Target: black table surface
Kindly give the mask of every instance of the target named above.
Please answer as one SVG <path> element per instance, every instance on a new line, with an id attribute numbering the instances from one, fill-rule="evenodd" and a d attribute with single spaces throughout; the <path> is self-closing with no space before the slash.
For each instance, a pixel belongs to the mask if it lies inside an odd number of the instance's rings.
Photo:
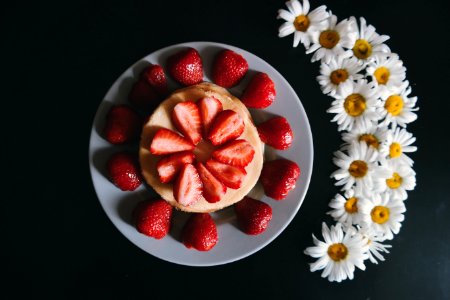
<path id="1" fill-rule="evenodd" d="M 292 36 L 281 39 L 277 37 L 280 20 L 276 20 L 277 10 L 284 7 L 284 1 L 108 1 L 12 2 L 1 11 L 2 60 L 3 124 L 4 173 L 8 179 L 2 186 L 6 195 L 1 200 L 1 237 L 3 282 L 2 299 L 26 298 L 127 299 L 141 298 L 162 299 L 172 296 L 203 298 L 304 299 L 450 299 L 450 193 L 449 124 L 450 102 L 449 7 L 446 1 L 428 1 L 418 4 L 407 1 L 312 1 L 312 7 L 325 3 L 340 20 L 351 15 L 363 16 L 382 33 L 392 37 L 387 43 L 404 61 L 413 92 L 419 99 L 418 120 L 407 127 L 417 138 L 418 152 L 412 154 L 418 184 L 406 202 L 407 209 L 400 233 L 391 242 L 392 248 L 385 261 L 375 265 L 368 262 L 366 271 L 356 271 L 354 280 L 336 284 L 321 278 L 320 272 L 310 273 L 308 263 L 313 261 L 302 252 L 312 244 L 311 233 L 320 234 L 322 221 L 332 223 L 327 215 L 329 201 L 338 190 L 329 175 L 335 168 L 331 162 L 332 154 L 341 143 L 340 136 L 326 111 L 330 104 L 330 98 L 322 94 L 316 79 L 320 65 L 311 63 L 302 46 L 292 48 Z M 154 257 L 134 246 L 115 228 L 101 208 L 91 181 L 87 153 L 92 122 L 98 106 L 109 87 L 122 72 L 140 58 L 162 47 L 186 41 L 215 41 L 237 46 L 253 53 L 270 63 L 287 79 L 301 99 L 309 118 L 314 138 L 314 167 L 310 186 L 303 204 L 293 221 L 272 243 L 251 256 L 230 264 L 213 267 L 190 267 L 173 264 Z"/>

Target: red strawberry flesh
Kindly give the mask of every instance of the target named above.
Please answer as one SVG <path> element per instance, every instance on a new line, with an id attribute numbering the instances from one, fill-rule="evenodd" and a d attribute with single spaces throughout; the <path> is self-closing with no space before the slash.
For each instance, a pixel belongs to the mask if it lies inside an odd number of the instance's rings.
<path id="1" fill-rule="evenodd" d="M 211 159 L 206 162 L 206 167 L 213 175 L 216 178 L 220 181 L 226 186 L 232 189 L 236 189 L 240 188 L 245 177 L 247 173 L 244 168 L 240 167 L 233 166 L 226 164 Z"/>
<path id="2" fill-rule="evenodd" d="M 157 170 L 161 183 L 168 183 L 172 181 L 178 173 L 181 168 L 185 164 L 191 164 L 195 161 L 195 156 L 192 152 L 188 151 L 182 151 L 184 152 L 175 153 L 162 158 L 157 164 Z"/>
<path id="3" fill-rule="evenodd" d="M 227 187 L 212 175 L 208 169 L 199 161 L 196 166 L 201 180 L 203 184 L 203 196 L 206 200 L 206 201 L 210 203 L 214 203 L 220 201 L 227 191 Z"/>
<path id="4" fill-rule="evenodd" d="M 216 150 L 212 153 L 212 157 L 216 160 L 220 162 L 234 166 L 242 167 L 246 167 L 253 159 L 255 152 L 253 147 L 250 143 L 245 140 L 239 139 L 241 140 L 235 140 L 228 143 Z"/>
<path id="5" fill-rule="evenodd" d="M 183 151 L 190 151 L 194 150 L 195 146 L 191 142 L 172 130 L 161 128 L 156 133 L 154 136 L 150 146 L 150 152 L 155 155 L 163 155 L 170 154 Z"/>
<path id="6" fill-rule="evenodd" d="M 209 130 L 210 127 L 213 121 L 217 114 L 223 110 L 223 107 L 221 102 L 217 99 L 213 97 L 204 97 L 197 102 L 197 106 L 198 106 L 203 127 L 203 133 L 205 137 L 207 137 Z"/>
<path id="7" fill-rule="evenodd" d="M 211 126 L 209 131 L 208 138 L 212 144 L 216 146 L 221 145 L 231 140 L 238 138 L 243 132 L 245 127 L 243 119 L 235 111 L 229 110 L 223 110 L 222 112 L 218 113 Z"/>
<path id="8" fill-rule="evenodd" d="M 191 164 L 185 164 L 181 169 L 175 182 L 173 189 L 173 193 L 175 200 L 179 203 L 184 206 L 189 206 L 194 204 L 201 199 L 202 195 L 202 183 L 200 179 L 199 175 L 195 167 Z"/>
<path id="9" fill-rule="evenodd" d="M 187 101 L 178 103 L 173 109 L 172 114 L 172 121 L 176 128 L 195 145 L 199 143 L 202 138 L 201 131 L 201 122 L 200 113 L 198 108 L 196 104 L 190 101 Z"/>

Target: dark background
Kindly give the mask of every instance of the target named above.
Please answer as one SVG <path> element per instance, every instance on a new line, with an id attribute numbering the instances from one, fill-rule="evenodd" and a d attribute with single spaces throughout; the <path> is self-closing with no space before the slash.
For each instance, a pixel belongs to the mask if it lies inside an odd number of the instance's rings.
<path id="1" fill-rule="evenodd" d="M 450 237 L 449 190 L 450 178 L 449 139 L 450 85 L 449 40 L 449 7 L 446 1 L 428 1 L 416 4 L 409 1 L 312 1 L 312 8 L 325 3 L 340 20 L 351 15 L 363 16 L 382 33 L 392 36 L 388 44 L 403 60 L 420 108 L 418 120 L 407 128 L 417 137 L 418 152 L 412 155 L 417 176 L 417 189 L 410 193 L 401 232 L 391 243 L 393 247 L 385 262 L 375 265 L 368 263 L 366 272 L 357 270 L 353 281 L 332 284 L 320 277 L 320 272 L 310 273 L 308 263 L 312 261 L 301 252 L 312 244 L 311 233 L 320 234 L 322 220 L 331 221 L 326 215 L 329 200 L 337 191 L 328 175 L 335 169 L 330 158 L 342 141 L 330 116 L 325 113 L 332 99 L 322 94 L 315 80 L 320 65 L 310 63 L 302 47 L 292 48 L 292 36 L 280 39 L 276 36 L 281 21 L 276 19 L 277 10 L 284 7 L 284 1 L 228 1 L 71 1 L 27 3 L 16 1 L 0 9 L 0 23 L 2 63 L 2 163 L 4 196 L 0 201 L 1 250 L 3 281 L 2 299 L 26 298 L 129 299 L 142 298 L 161 299 L 172 296 L 208 298 L 344 299 L 450 299 Z M 294 220 L 276 240 L 254 255 L 232 264 L 206 268 L 180 266 L 157 259 L 137 248 L 116 230 L 101 208 L 90 179 L 88 160 L 88 145 L 91 126 L 97 107 L 110 86 L 123 71 L 140 58 L 162 47 L 186 41 L 211 41 L 227 43 L 250 51 L 268 62 L 280 72 L 296 90 L 307 112 L 313 132 L 315 155 L 313 176 L 305 201 Z"/>

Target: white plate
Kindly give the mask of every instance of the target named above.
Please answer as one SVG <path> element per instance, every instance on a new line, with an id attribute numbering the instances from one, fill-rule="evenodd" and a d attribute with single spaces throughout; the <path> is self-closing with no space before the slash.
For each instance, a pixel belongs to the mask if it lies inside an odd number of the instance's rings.
<path id="1" fill-rule="evenodd" d="M 267 63 L 253 54 L 239 48 L 223 44 L 208 42 L 191 42 L 171 46 L 155 51 L 134 64 L 123 73 L 111 87 L 100 105 L 95 117 L 91 134 L 89 150 L 89 161 L 93 183 L 100 202 L 107 215 L 120 232 L 139 248 L 161 259 L 182 265 L 199 266 L 211 266 L 229 263 L 246 257 L 258 251 L 275 239 L 287 226 L 295 216 L 302 203 L 309 185 L 313 162 L 313 147 L 312 136 L 306 113 L 296 93 L 282 75 Z M 239 97 L 253 74 L 258 71 L 267 73 L 275 84 L 277 95 L 273 104 L 264 110 L 252 109 L 251 112 L 256 124 L 275 115 L 284 116 L 289 121 L 294 133 L 294 143 L 287 151 L 276 151 L 266 146 L 265 154 L 266 160 L 282 157 L 295 161 L 301 167 L 301 174 L 296 187 L 283 201 L 276 201 L 264 195 L 258 185 L 252 193 L 253 196 L 269 204 L 273 210 L 273 219 L 265 232 L 256 236 L 246 235 L 238 229 L 232 206 L 212 214 L 217 225 L 219 240 L 215 247 L 207 253 L 186 248 L 180 241 L 180 231 L 189 214 L 175 211 L 170 232 L 163 240 L 155 240 L 137 232 L 131 222 L 131 213 L 136 203 L 152 196 L 158 196 L 144 184 L 132 192 L 123 192 L 113 185 L 106 176 L 105 165 L 110 155 L 114 152 L 126 149 L 137 150 L 137 146 L 113 146 L 100 136 L 106 113 L 113 104 L 125 103 L 130 89 L 142 70 L 150 63 L 156 63 L 165 67 L 167 57 L 185 47 L 192 47 L 198 50 L 202 58 L 206 81 L 211 81 L 210 70 L 215 53 L 223 49 L 230 49 L 244 56 L 249 65 L 249 72 L 238 86 L 229 91 Z M 169 86 L 172 90 L 179 87 L 169 78 Z"/>

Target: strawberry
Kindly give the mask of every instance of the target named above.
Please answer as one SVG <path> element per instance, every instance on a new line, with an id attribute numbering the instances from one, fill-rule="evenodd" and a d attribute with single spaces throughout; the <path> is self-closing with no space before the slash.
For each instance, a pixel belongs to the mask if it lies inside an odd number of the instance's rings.
<path id="1" fill-rule="evenodd" d="M 188 206 L 193 204 L 197 202 L 202 196 L 202 183 L 200 179 L 199 175 L 195 167 L 191 164 L 185 164 L 181 169 L 173 187 L 173 193 L 175 200 L 184 206 Z"/>
<path id="2" fill-rule="evenodd" d="M 185 137 L 189 138 L 194 145 L 198 144 L 202 138 L 201 133 L 201 121 L 199 109 L 195 103 L 190 101 L 184 101 L 186 102 L 181 102 L 175 105 L 172 112 L 172 120 L 175 126 Z"/>
<path id="3" fill-rule="evenodd" d="M 199 251 L 208 251 L 212 249 L 216 244 L 218 240 L 218 235 L 216 225 L 214 221 L 211 216 L 207 213 L 196 213 L 192 214 L 184 226 L 182 232 L 182 241 L 184 245 L 188 248 L 193 248 Z"/>
<path id="4" fill-rule="evenodd" d="M 209 203 L 213 203 L 218 202 L 227 191 L 227 187 L 213 176 L 207 168 L 199 161 L 196 166 L 201 180 L 203 184 L 203 196 Z"/>
<path id="5" fill-rule="evenodd" d="M 245 140 L 239 139 L 241 140 L 235 140 L 228 143 L 221 148 L 216 150 L 212 153 L 212 157 L 216 160 L 223 163 L 235 166 L 242 167 L 246 167 L 253 159 L 255 152 L 253 147 L 250 143 Z"/>
<path id="6" fill-rule="evenodd" d="M 167 62 L 169 74 L 178 82 L 183 85 L 187 86 L 197 84 L 203 81 L 203 70 L 202 61 L 198 51 L 192 48 L 189 48 L 182 50 L 169 57 Z"/>
<path id="7" fill-rule="evenodd" d="M 125 152 L 119 152 L 112 155 L 109 159 L 107 163 L 107 172 L 108 176 L 112 182 L 114 184 L 122 190 L 125 191 L 132 191 L 139 187 L 142 181 L 140 173 L 139 166 L 135 157 L 129 153 Z"/>
<path id="8" fill-rule="evenodd" d="M 246 197 L 234 205 L 234 207 L 240 229 L 245 233 L 251 235 L 256 235 L 261 233 L 265 231 L 270 222 L 272 218 L 272 208 L 267 204 L 261 201 L 256 200 L 249 197 Z"/>
<path id="9" fill-rule="evenodd" d="M 162 199 L 156 200 L 148 200 L 140 202 L 135 208 L 133 212 L 134 220 L 136 228 L 139 232 L 145 235 L 152 237 L 156 239 L 161 239 L 166 236 L 170 229 L 171 224 L 171 220 L 173 209 L 169 203 Z"/>
<path id="10" fill-rule="evenodd" d="M 167 95 L 168 93 L 168 89 L 166 77 L 163 68 L 159 65 L 149 65 L 141 74 L 141 78 L 151 86 L 159 95 L 163 97 Z"/>
<path id="11" fill-rule="evenodd" d="M 212 144 L 216 146 L 221 145 L 228 141 L 233 140 L 239 137 L 243 133 L 245 125 L 243 120 L 236 111 L 228 110 L 224 110 L 218 113 L 211 126 L 209 131 L 208 138 Z"/>
<path id="12" fill-rule="evenodd" d="M 228 88 L 232 87 L 238 84 L 248 71 L 248 64 L 242 55 L 230 50 L 226 49 L 218 53 L 213 63 L 212 73 L 213 81 L 217 84 L 223 87 Z"/>
<path id="13" fill-rule="evenodd" d="M 284 199 L 291 190 L 295 188 L 296 182 L 300 174 L 300 169 L 298 165 L 294 162 L 286 159 L 276 159 L 278 160 L 269 161 L 264 163 L 260 178 L 266 195 L 276 200 L 280 200 Z"/>
<path id="14" fill-rule="evenodd" d="M 286 118 L 282 117 L 276 117 L 266 121 L 262 123 L 257 127 L 259 135 L 262 141 L 276 149 L 280 150 L 284 150 L 290 147 L 292 143 L 293 139 L 293 133 L 289 123 Z"/>
<path id="15" fill-rule="evenodd" d="M 129 142 L 135 141 L 139 136 L 142 125 L 142 120 L 140 116 L 132 109 L 128 106 L 124 105 L 118 105 L 112 107 L 109 111 L 106 118 L 106 123 L 103 130 L 103 134 L 106 140 L 113 144 L 123 144 Z"/>
<path id="16" fill-rule="evenodd" d="M 162 99 L 160 95 L 158 95 L 154 88 L 141 78 L 134 84 L 128 96 L 129 102 L 137 108 L 147 113 L 151 112 L 158 106 Z"/>
<path id="17" fill-rule="evenodd" d="M 218 113 L 222 111 L 223 109 L 222 103 L 217 99 L 213 97 L 204 97 L 197 102 L 197 106 L 198 106 L 203 127 L 203 133 L 205 137 L 206 138 L 208 134 L 211 124 Z"/>
<path id="18" fill-rule="evenodd" d="M 220 181 L 226 186 L 232 189 L 237 189 L 241 187 L 242 182 L 247 174 L 244 168 L 240 167 L 233 166 L 216 161 L 210 158 L 206 163 L 206 167 L 211 173 L 215 177 Z"/>
<path id="19" fill-rule="evenodd" d="M 266 73 L 256 73 L 253 77 L 244 91 L 241 100 L 247 107 L 254 108 L 265 108 L 271 105 L 275 99 L 276 93 L 274 82 L 270 78 Z"/>
<path id="20" fill-rule="evenodd" d="M 195 161 L 195 156 L 192 152 L 186 151 L 182 151 L 184 152 L 175 153 L 165 157 L 160 160 L 157 164 L 157 170 L 161 183 L 168 183 L 172 181 L 175 177 L 181 168 L 185 164 L 191 164 Z"/>
<path id="21" fill-rule="evenodd" d="M 174 153 L 184 151 L 190 151 L 194 150 L 195 146 L 191 142 L 172 130 L 161 128 L 156 133 L 154 136 L 150 146 L 150 153 L 157 155 L 162 155 Z"/>

